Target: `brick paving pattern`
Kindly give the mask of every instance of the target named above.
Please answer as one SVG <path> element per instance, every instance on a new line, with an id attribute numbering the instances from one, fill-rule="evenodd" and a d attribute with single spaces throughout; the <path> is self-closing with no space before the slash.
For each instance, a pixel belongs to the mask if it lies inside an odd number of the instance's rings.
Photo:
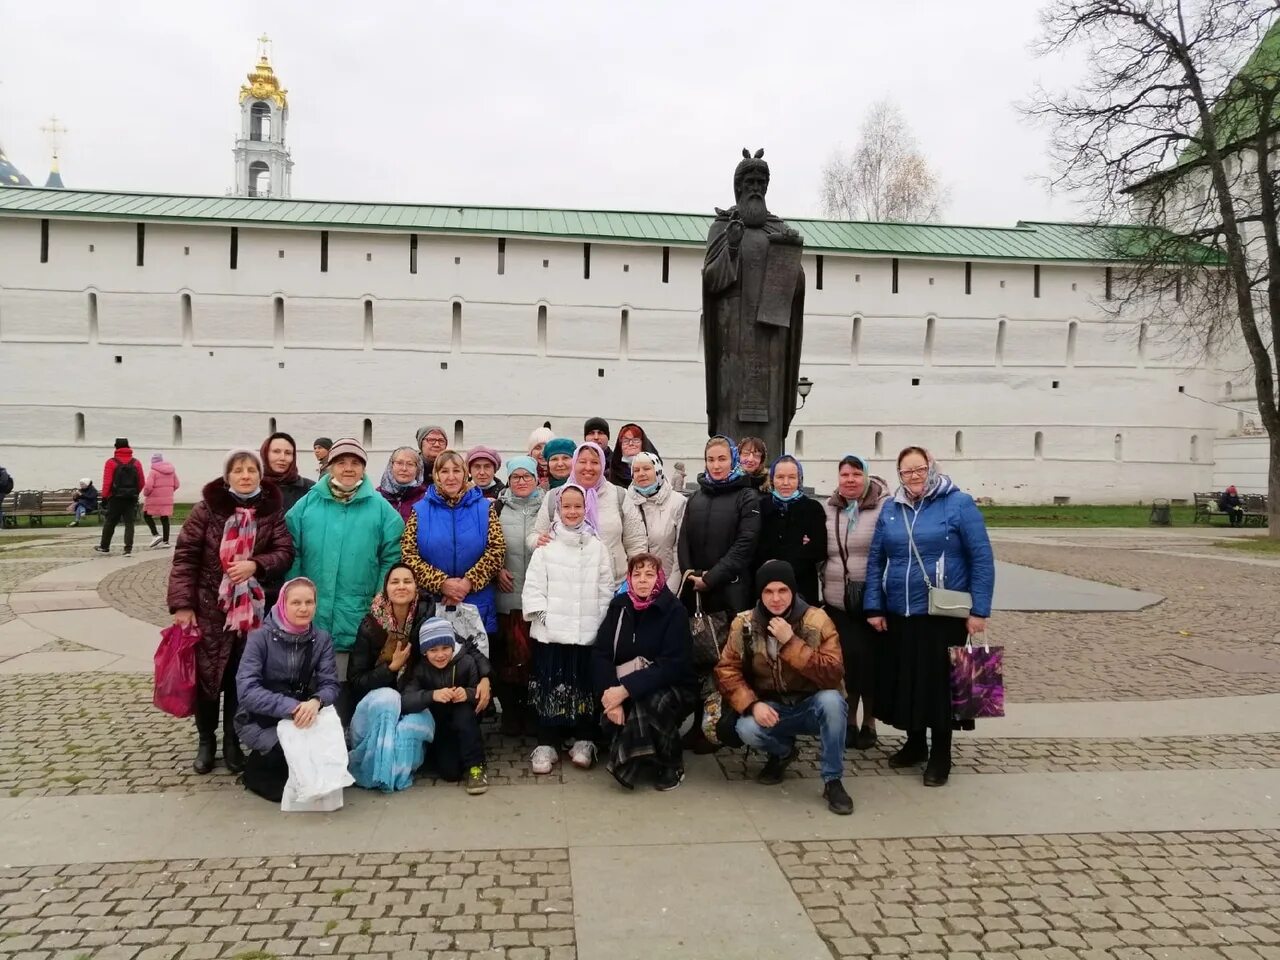
<path id="1" fill-rule="evenodd" d="M 1258 734 L 1246 736 L 1072 739 L 981 739 L 966 733 L 956 733 L 953 742 L 953 772 L 962 773 L 995 774 L 1049 772 L 1147 771 L 1173 769 L 1280 769 L 1280 734 Z M 845 776 L 922 776 L 923 766 L 895 770 L 887 766 L 887 758 L 905 742 L 900 735 L 882 737 L 880 745 L 868 751 L 845 750 Z M 728 780 L 753 779 L 763 765 L 764 756 L 755 750 L 748 756 L 744 750 L 725 751 L 716 754 L 722 772 Z M 793 779 L 817 779 L 819 772 L 817 741 L 810 738 L 798 738 L 799 754 L 785 775 Z"/>
<path id="2" fill-rule="evenodd" d="M 953 837 L 770 844 L 773 855 L 835 958 L 970 960 L 1004 956 L 1040 960 L 1274 960 L 1280 956 L 1280 830 L 1256 832 L 1070 835 L 1007 837 Z"/>
<path id="3" fill-rule="evenodd" d="M 567 850 L 549 849 L 290 857 L 76 865 L 0 870 L 0 957 L 135 960 L 200 960 L 221 957 L 267 960 L 303 955 L 384 960 L 469 960 L 576 960 L 572 893 Z"/>
<path id="4" fill-rule="evenodd" d="M 163 557 L 128 567 L 110 574 L 101 581 L 98 588 L 99 596 L 110 605 L 136 619 L 162 627 L 173 623 L 166 602 L 169 569 L 172 562 L 170 553 Z"/>
<path id="5" fill-rule="evenodd" d="M 151 703 L 151 678 L 145 675 L 87 674 L 70 676 L 28 675 L 0 677 L 0 796 L 29 796 L 241 789 L 220 762 L 211 775 L 196 775 L 190 768 L 196 745 L 193 720 L 173 718 L 157 710 Z M 594 774 L 574 768 L 565 758 L 548 776 L 533 777 L 527 760 L 535 745 L 533 738 L 503 737 L 493 730 L 486 735 L 489 783 L 496 785 L 556 785 Z M 418 782 L 449 789 L 461 789 L 426 774 Z"/>
<path id="6" fill-rule="evenodd" d="M 14 592 L 23 582 L 66 564 L 58 561 L 38 561 L 17 559 L 9 552 L 2 552 L 0 556 L 0 625 L 17 617 L 4 599 L 8 594 Z"/>

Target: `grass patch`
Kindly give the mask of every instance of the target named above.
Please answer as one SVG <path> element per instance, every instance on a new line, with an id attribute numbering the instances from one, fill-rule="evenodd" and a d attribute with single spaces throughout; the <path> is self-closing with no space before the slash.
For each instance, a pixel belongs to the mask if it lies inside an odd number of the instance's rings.
<path id="1" fill-rule="evenodd" d="M 359 934 L 368 936 L 367 935 L 371 934 L 371 920 L 367 919 L 364 919 L 359 928 Z"/>
<path id="2" fill-rule="evenodd" d="M 234 955 L 233 960 L 280 960 L 277 954 L 262 950 L 250 950 Z"/>
<path id="3" fill-rule="evenodd" d="M 338 927 L 338 921 L 330 919 L 326 923 L 323 930 L 323 936 L 327 937 Z"/>
<path id="4" fill-rule="evenodd" d="M 1254 553 L 1280 555 L 1280 540 L 1266 535 L 1262 535 L 1219 541 L 1214 545 L 1225 548 Z"/>
<path id="5" fill-rule="evenodd" d="M 1150 526 L 1151 505 L 1083 505 L 984 506 L 980 509 L 989 527 L 1096 527 L 1137 528 Z M 1191 505 L 1170 507 L 1174 526 L 1191 526 L 1195 509 Z"/>
<path id="6" fill-rule="evenodd" d="M 77 785 L 87 779 L 89 778 L 85 776 L 77 774 L 72 774 L 68 775 L 64 775 L 58 778 L 64 782 L 72 786 Z"/>
<path id="7" fill-rule="evenodd" d="M 354 891 L 354 886 L 344 887 L 335 888 L 332 893 L 332 902 L 336 904 L 340 901 L 342 897 L 346 894 Z"/>

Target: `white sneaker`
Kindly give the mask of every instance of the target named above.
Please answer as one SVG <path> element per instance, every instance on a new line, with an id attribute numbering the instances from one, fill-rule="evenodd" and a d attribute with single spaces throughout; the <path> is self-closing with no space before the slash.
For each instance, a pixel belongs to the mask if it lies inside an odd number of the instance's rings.
<path id="1" fill-rule="evenodd" d="M 558 759 L 557 752 L 551 746 L 538 746 L 533 751 L 530 759 L 532 772 L 536 775 L 545 775 L 551 773 L 554 766 Z"/>
<path id="2" fill-rule="evenodd" d="M 156 536 L 149 545 L 150 549 L 155 549 L 160 546 L 163 542 L 163 536 Z"/>
<path id="3" fill-rule="evenodd" d="M 594 766 L 596 758 L 596 748 L 594 742 L 576 740 L 570 750 L 570 760 L 576 766 L 583 769 L 589 769 Z"/>

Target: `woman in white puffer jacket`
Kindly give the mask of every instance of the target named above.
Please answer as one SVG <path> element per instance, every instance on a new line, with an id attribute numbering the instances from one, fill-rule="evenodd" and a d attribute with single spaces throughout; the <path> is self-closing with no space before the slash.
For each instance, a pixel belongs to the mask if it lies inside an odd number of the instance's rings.
<path id="1" fill-rule="evenodd" d="M 661 458 L 656 454 L 643 452 L 634 456 L 631 465 L 632 483 L 626 490 L 628 503 L 634 505 L 642 520 L 650 552 L 660 559 L 668 583 L 678 586 L 680 582 L 678 554 L 678 537 L 687 501 L 684 495 L 674 490 L 666 478 Z"/>
<path id="2" fill-rule="evenodd" d="M 596 727 L 598 705 L 594 696 L 592 653 L 597 631 L 615 590 L 610 552 L 596 534 L 596 512 L 589 508 L 588 492 L 574 482 L 560 488 L 558 511 L 549 542 L 535 551 L 527 568 L 522 595 L 523 616 L 530 622 L 534 648 L 528 701 L 537 718 L 537 745 L 530 760 L 534 774 L 550 774 L 566 734 L 574 739 L 569 755 L 574 765 L 589 769 L 595 761 L 595 746 L 592 740 Z"/>

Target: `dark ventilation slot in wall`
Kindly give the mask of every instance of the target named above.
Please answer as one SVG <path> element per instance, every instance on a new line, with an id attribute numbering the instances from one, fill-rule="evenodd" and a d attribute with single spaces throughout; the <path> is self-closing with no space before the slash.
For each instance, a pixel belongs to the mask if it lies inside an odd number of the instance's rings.
<path id="1" fill-rule="evenodd" d="M 1147 343 L 1148 325 L 1144 321 L 1139 327 L 1137 351 L 1138 349 L 1138 361 L 1140 366 L 1144 366 L 1147 358 Z"/>
<path id="2" fill-rule="evenodd" d="M 1197 435 L 1193 435 L 1190 439 L 1190 458 L 1191 462 L 1195 463 L 1199 461 L 1199 439 Z"/>
<path id="3" fill-rule="evenodd" d="M 49 238 L 50 222 L 48 218 L 40 220 L 40 263 L 47 263 L 49 258 Z"/>
<path id="4" fill-rule="evenodd" d="M 817 255 L 815 259 L 816 260 L 815 279 L 815 288 L 819 290 L 823 289 L 824 259 L 823 255 Z"/>
<path id="5" fill-rule="evenodd" d="M 277 419 L 275 416 L 269 418 L 269 427 L 268 431 L 269 435 L 278 432 Z"/>
<path id="6" fill-rule="evenodd" d="M 539 305 L 537 309 L 536 333 L 537 345 L 539 355 L 545 356 L 547 349 L 547 305 Z"/>
<path id="7" fill-rule="evenodd" d="M 238 227 L 230 227 L 229 254 L 229 268 L 235 271 L 238 267 Z"/>
<path id="8" fill-rule="evenodd" d="M 464 443 L 464 423 L 460 418 L 454 422 L 454 449 L 459 451 L 463 449 Z"/>
<path id="9" fill-rule="evenodd" d="M 924 361 L 925 365 L 932 365 L 936 333 L 936 325 L 937 321 L 935 317 L 928 317 L 926 323 L 926 332 L 924 346 Z"/>
<path id="10" fill-rule="evenodd" d="M 965 262 L 964 285 L 964 292 L 967 296 L 972 294 L 972 262 Z"/>
<path id="11" fill-rule="evenodd" d="M 1107 300 L 1113 300 L 1113 273 L 1112 268 L 1108 266 L 1104 270 L 1104 298 Z"/>
<path id="12" fill-rule="evenodd" d="M 1076 358 L 1079 325 L 1077 321 L 1071 321 L 1068 327 L 1068 331 L 1066 353 L 1066 366 L 1070 367 L 1074 366 Z"/>
<path id="13" fill-rule="evenodd" d="M 362 442 L 367 452 L 372 447 L 373 441 L 373 427 L 371 418 L 364 418 L 362 426 Z"/>
<path id="14" fill-rule="evenodd" d="M 192 296 L 184 293 L 181 297 L 181 340 L 184 345 L 191 345 L 194 337 Z"/>
<path id="15" fill-rule="evenodd" d="M 82 444 L 85 440 L 85 416 L 81 411 L 74 414 L 74 441 Z"/>
<path id="16" fill-rule="evenodd" d="M 374 345 L 374 321 L 373 304 L 370 299 L 365 299 L 363 307 L 363 344 L 365 350 L 371 350 Z"/>
<path id="17" fill-rule="evenodd" d="M 505 275 L 506 242 L 506 238 L 498 238 L 497 243 L 497 271 L 498 275 Z"/>
<path id="18" fill-rule="evenodd" d="M 463 319 L 462 305 L 460 301 L 454 301 L 452 305 L 451 348 L 454 352 L 459 352 L 462 348 L 462 327 Z"/>
<path id="19" fill-rule="evenodd" d="M 1038 460 L 1043 459 L 1044 451 L 1044 434 L 1040 431 L 1036 431 L 1034 435 L 1033 446 L 1034 457 Z"/>
<path id="20" fill-rule="evenodd" d="M 591 261 L 591 243 L 583 243 L 583 275 L 584 279 L 590 279 Z"/>
<path id="21" fill-rule="evenodd" d="M 1004 366 L 1005 348 L 1007 333 L 1007 320 L 1001 319 L 998 324 L 995 361 L 997 366 Z"/>
<path id="22" fill-rule="evenodd" d="M 882 431 L 876 431 L 874 435 L 874 456 L 879 457 L 883 457 L 884 453 L 884 436 Z"/>
<path id="23" fill-rule="evenodd" d="M 144 266 L 145 252 L 145 224 L 139 222 L 136 226 L 136 265 L 140 267 Z"/>
<path id="24" fill-rule="evenodd" d="M 894 295 L 899 293 L 899 258 L 892 258 L 891 264 L 892 278 L 892 287 L 891 291 Z"/>
<path id="25" fill-rule="evenodd" d="M 1115 433 L 1113 440 L 1113 457 L 1118 462 L 1123 460 L 1123 437 L 1122 433 Z"/>
<path id="26" fill-rule="evenodd" d="M 620 358 L 624 360 L 628 359 L 629 351 L 629 310 L 625 309 L 621 310 L 620 328 L 619 351 Z"/>
<path id="27" fill-rule="evenodd" d="M 321 231 L 320 236 L 320 272 L 328 272 L 329 248 L 329 231 Z"/>
<path id="28" fill-rule="evenodd" d="M 417 234 L 410 234 L 409 239 L 409 274 L 417 274 L 418 270 L 418 238 Z"/>
<path id="29" fill-rule="evenodd" d="M 1037 264 L 1033 266 L 1033 298 L 1040 298 L 1041 294 L 1041 266 Z"/>
<path id="30" fill-rule="evenodd" d="M 857 365 L 860 361 L 860 354 L 862 330 L 862 316 L 856 316 L 853 318 L 851 338 L 851 363 Z"/>
<path id="31" fill-rule="evenodd" d="M 964 456 L 964 435 L 962 430 L 957 430 L 954 435 L 954 455 L 959 456 Z"/>
<path id="32" fill-rule="evenodd" d="M 669 282 L 670 268 L 670 246 L 663 246 L 662 251 L 662 275 L 661 280 L 664 284 Z"/>
<path id="33" fill-rule="evenodd" d="M 797 430 L 795 437 L 795 456 L 799 458 L 804 456 L 804 430 Z"/>
<path id="34" fill-rule="evenodd" d="M 273 303 L 273 339 L 275 348 L 283 348 L 285 344 L 285 321 L 284 302 L 282 297 L 275 297 Z"/>
<path id="35" fill-rule="evenodd" d="M 183 428 L 182 417 L 179 415 L 173 415 L 172 420 L 172 445 L 176 447 L 183 445 Z"/>
<path id="36" fill-rule="evenodd" d="M 91 344 L 96 344 L 99 339 L 99 323 L 98 296 L 96 292 L 90 292 L 88 295 L 88 339 Z"/>
<path id="37" fill-rule="evenodd" d="M 1175 302 L 1180 303 L 1183 301 L 1183 295 L 1182 276 L 1179 271 L 1175 276 L 1174 290 L 1175 294 Z"/>

